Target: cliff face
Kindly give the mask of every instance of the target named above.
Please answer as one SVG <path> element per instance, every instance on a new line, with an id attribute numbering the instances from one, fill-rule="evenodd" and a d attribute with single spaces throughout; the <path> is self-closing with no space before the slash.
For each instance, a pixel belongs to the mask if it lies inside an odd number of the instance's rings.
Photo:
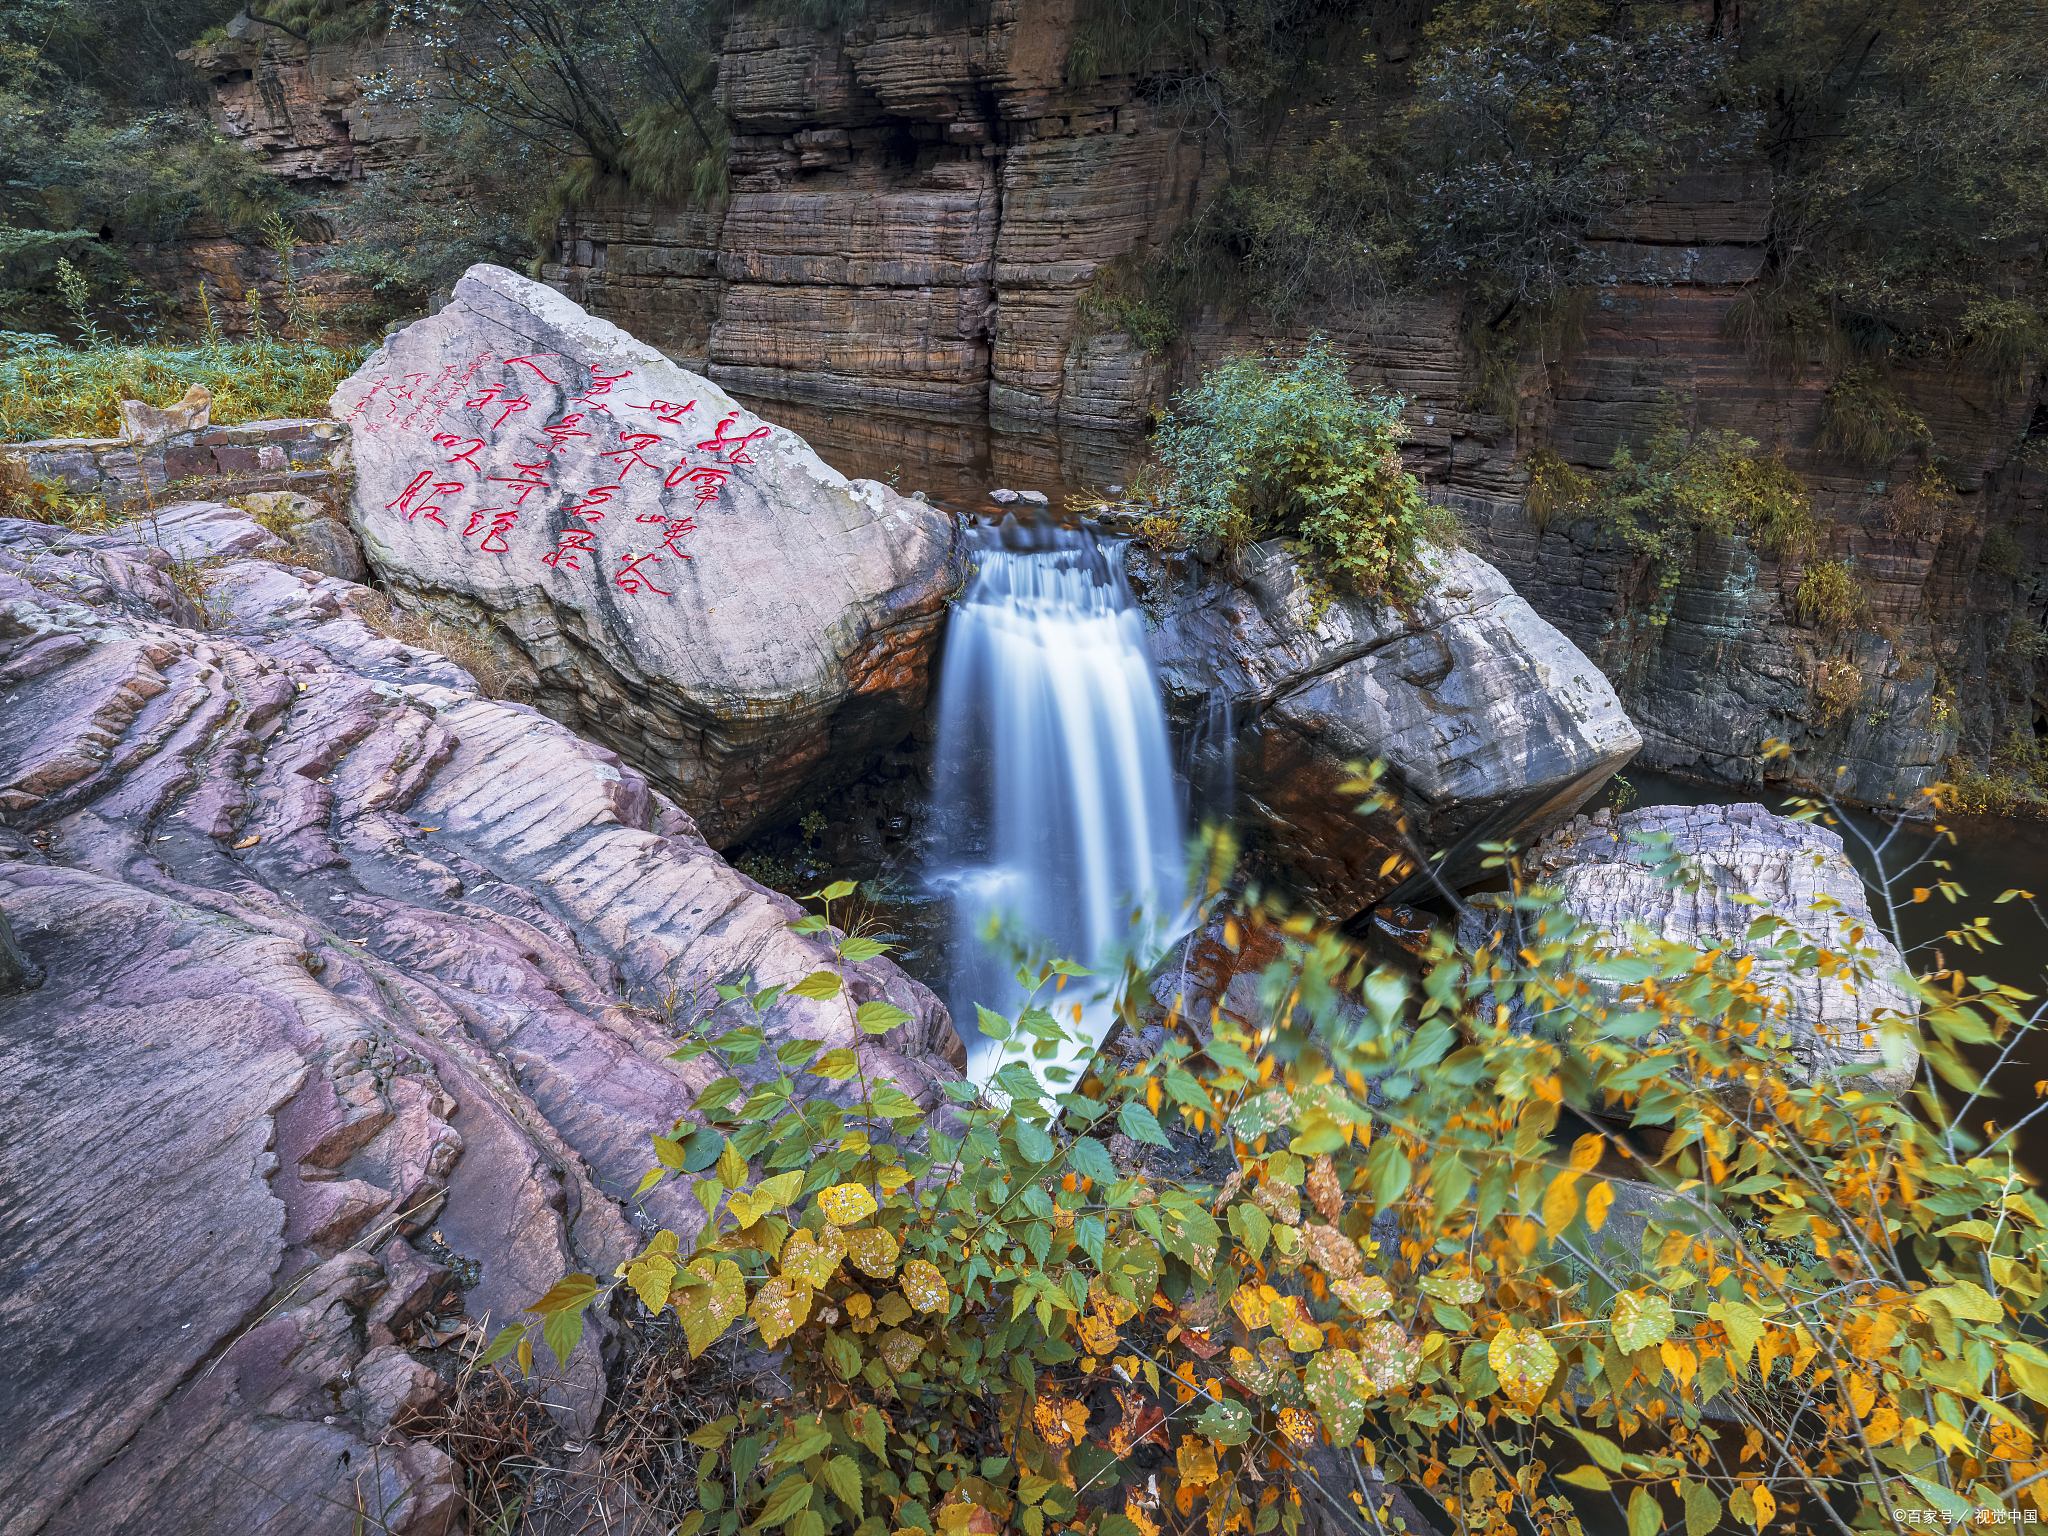
<path id="1" fill-rule="evenodd" d="M 1629 224 L 1595 233 L 1642 283 L 1589 294 L 1581 332 L 1567 346 L 1515 359 L 1511 387 L 1479 403 L 1456 296 L 1397 298 L 1369 313 L 1314 310 L 1283 326 L 1256 314 L 1199 316 L 1164 355 L 1151 355 L 1087 301 L 1106 265 L 1128 269 L 1161 249 L 1225 175 L 1219 140 L 1155 104 L 1159 80 L 1133 76 L 1069 85 L 1074 0 L 989 0 L 925 10 L 877 0 L 863 25 L 833 33 L 749 14 L 732 25 L 721 69 L 719 103 L 733 126 L 731 199 L 720 211 L 608 203 L 566 217 L 542 276 L 571 297 L 731 389 L 780 403 L 792 427 L 891 413 L 945 426 L 972 417 L 1081 480 L 1121 474 L 1111 434 L 1141 426 L 1208 362 L 1234 348 L 1296 342 L 1321 329 L 1349 351 L 1356 380 L 1406 395 L 1410 467 L 1467 513 L 1473 545 L 1612 676 L 1647 739 L 1641 762 L 1747 783 L 1765 775 L 1761 744 L 1779 736 L 1800 750 L 1793 768 L 1824 779 L 1846 763 L 1853 794 L 1872 801 L 1912 797 L 1957 750 L 1980 755 L 2018 731 L 2048 738 L 2048 690 L 2032 648 L 2047 597 L 2038 372 L 2008 394 L 1938 361 L 1896 368 L 1891 382 L 1926 420 L 1955 495 L 1945 507 L 1915 509 L 1904 488 L 1918 461 L 1871 466 L 1816 447 L 1829 369 L 1772 372 L 1726 336 L 1728 315 L 1760 271 L 1772 189 L 1761 170 L 1675 176 Z M 1734 538 L 1700 540 L 1670 586 L 1595 525 L 1535 527 L 1523 511 L 1526 454 L 1547 445 L 1572 465 L 1604 469 L 1621 443 L 1642 444 L 1672 401 L 1785 455 L 1833 527 L 1817 558 L 1851 561 L 1866 614 L 1839 635 L 1798 619 L 1792 600 L 1805 571 Z M 289 176 L 361 175 L 403 153 L 405 123 L 350 105 L 351 75 L 406 65 L 403 42 L 376 61 L 247 41 L 209 54 L 224 121 Z M 1300 138 L 1359 106 L 1302 102 Z"/>

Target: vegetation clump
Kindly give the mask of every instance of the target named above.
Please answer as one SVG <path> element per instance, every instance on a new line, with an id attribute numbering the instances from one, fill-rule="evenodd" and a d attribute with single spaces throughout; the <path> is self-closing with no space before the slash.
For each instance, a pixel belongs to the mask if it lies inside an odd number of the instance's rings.
<path id="1" fill-rule="evenodd" d="M 1800 618 L 1828 631 L 1838 631 L 1848 627 L 1862 615 L 1865 607 L 1864 593 L 1849 560 L 1830 560 L 1812 563 L 1806 567 L 1794 595 L 1794 608 Z"/>
<path id="2" fill-rule="evenodd" d="M 271 339 L 193 346 L 104 344 L 86 349 L 68 348 L 47 334 L 15 333 L 0 336 L 0 441 L 25 441 L 61 437 L 116 437 L 122 431 L 118 406 L 122 400 L 175 401 L 196 381 L 212 392 L 212 420 L 218 424 L 275 418 L 325 416 L 333 388 L 360 365 L 368 348 Z"/>
<path id="3" fill-rule="evenodd" d="M 1633 930 L 1619 939 L 1593 934 L 1512 870 L 1490 938 L 1463 950 L 1439 932 L 1411 974 L 1375 964 L 1334 928 L 1240 903 L 1224 934 L 1240 954 L 1268 953 L 1252 1022 L 1218 1011 L 1137 1067 L 1067 1038 L 1088 973 L 1065 962 L 1038 967 L 1039 999 L 1012 1020 L 981 1014 L 1009 1057 L 986 1091 L 956 1082 L 932 1114 L 845 1047 L 792 1039 L 769 1058 L 759 1012 L 792 996 L 881 1036 L 907 1017 L 885 1000 L 852 1005 L 836 967 L 772 988 L 738 978 L 674 1057 L 712 1065 L 694 1114 L 655 1131 L 644 1191 L 667 1179 L 687 1187 L 703 1217 L 655 1234 L 611 1275 L 568 1274 L 484 1351 L 533 1371 L 539 1344 L 566 1362 L 593 1306 L 675 1315 L 695 1356 L 737 1329 L 784 1353 L 788 1399 L 743 1401 L 694 1432 L 699 1481 L 680 1534 L 1079 1531 L 1101 1536 L 1299 1532 L 1312 1501 L 1335 1530 L 1389 1531 L 1391 1487 L 1430 1498 L 1462 1536 L 1517 1530 L 1576 1536 L 1593 1510 L 1620 1509 L 1628 1530 L 1888 1530 L 1902 1506 L 1959 1522 L 2048 1502 L 2048 1354 L 2038 1346 L 2048 1211 L 2013 1155 L 2023 1107 L 2000 1123 L 1965 1046 L 2011 1059 L 2043 1020 L 2024 995 L 1948 968 L 1892 976 L 1909 1008 L 1864 1007 L 1856 1023 L 1873 1060 L 1918 1064 L 1911 1101 L 1799 1065 L 1786 1029 L 1793 991 L 1823 971 L 1866 996 L 1883 961 L 1866 928 L 1816 910 L 1810 930 L 1766 911 L 1749 931 L 1762 962 Z M 887 951 L 831 925 L 842 882 L 799 924 L 852 965 Z M 1110 1155 L 1113 1137 L 1171 1165 L 1215 1170 L 1177 1178 Z M 1941 941 L 1960 953 L 1988 937 L 1976 921 Z M 1703 877 L 1664 854 L 1663 879 L 1696 886 Z"/>
<path id="4" fill-rule="evenodd" d="M 1155 450 L 1177 523 L 1188 541 L 1217 540 L 1228 550 L 1277 534 L 1295 537 L 1339 589 L 1362 596 L 1406 596 L 1416 590 L 1418 557 L 1426 546 L 1451 543 L 1458 527 L 1454 512 L 1431 505 L 1399 458 L 1401 397 L 1362 394 L 1349 383 L 1342 357 L 1320 337 L 1292 358 L 1238 356 L 1215 366 L 1182 398 L 1157 433 Z"/>

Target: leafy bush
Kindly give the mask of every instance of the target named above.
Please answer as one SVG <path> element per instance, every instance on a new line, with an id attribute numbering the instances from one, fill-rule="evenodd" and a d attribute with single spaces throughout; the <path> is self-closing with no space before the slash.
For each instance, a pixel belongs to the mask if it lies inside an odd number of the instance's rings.
<path id="1" fill-rule="evenodd" d="M 1849 561 L 1831 560 L 1813 563 L 1806 567 L 1794 596 L 1794 608 L 1800 618 L 1831 631 L 1846 628 L 1860 617 L 1865 605 L 1863 592 Z"/>
<path id="2" fill-rule="evenodd" d="M 1824 664 L 1815 678 L 1814 693 L 1818 705 L 1817 722 L 1825 727 L 1839 719 L 1861 698 L 1865 685 L 1862 673 L 1853 661 L 1846 657 L 1838 657 Z"/>
<path id="3" fill-rule="evenodd" d="M 656 1134 L 645 1188 L 680 1178 L 704 1214 L 695 1230 L 660 1231 L 612 1276 L 568 1275 L 484 1352 L 534 1365 L 535 1330 L 566 1361 L 593 1305 L 674 1309 L 697 1355 L 738 1324 L 783 1353 L 792 1399 L 749 1405 L 699 1429 L 699 1504 L 679 1533 L 988 1532 L 1298 1531 L 1308 1498 L 1345 1529 L 1383 1532 L 1389 1484 L 1427 1490 L 1462 1532 L 1577 1533 L 1581 1508 L 1622 1506 L 1635 1536 L 1668 1527 L 1884 1528 L 1893 1507 L 1932 1508 L 1953 1523 L 2027 1495 L 2048 1507 L 2048 1355 L 2038 1346 L 2048 1209 L 2013 1163 L 2014 1123 L 1978 1129 L 1987 1093 L 1960 1047 L 2023 1052 L 2044 1011 L 1950 969 L 1899 978 L 1914 1012 L 1864 1011 L 1857 1024 L 1891 1062 L 1921 1061 L 1911 1103 L 1798 1065 L 1783 1030 L 1791 991 L 1823 971 L 1857 989 L 1878 963 L 1865 931 L 1816 911 L 1812 934 L 1766 913 L 1749 933 L 1769 965 L 1632 931 L 1617 943 L 1587 932 L 1516 877 L 1483 946 L 1463 952 L 1438 933 L 1413 976 L 1380 966 L 1335 929 L 1250 906 L 1224 933 L 1239 954 L 1268 953 L 1252 1025 L 1219 1012 L 1133 1070 L 1097 1051 L 1077 1073 L 1061 1069 L 1071 965 L 1040 969 L 1041 1003 L 982 1026 L 1028 1050 L 981 1093 L 949 1084 L 950 1108 L 929 1116 L 892 1083 L 868 1080 L 854 1051 L 793 1039 L 767 1061 L 757 1012 L 786 995 L 843 1010 L 841 973 L 822 969 L 790 987 L 721 986 L 722 1015 L 675 1053 L 723 1067 L 690 1116 Z M 1110 1136 L 1229 1170 L 1213 1184 L 1116 1167 Z M 828 911 L 797 923 L 853 963 L 886 949 L 828 926 L 846 884 L 820 892 Z M 878 1000 L 854 1015 L 871 1035 L 904 1019 Z M 845 1106 L 806 1093 L 807 1077 L 848 1086 Z M 1957 952 L 1986 939 L 1975 922 L 1946 936 Z M 1665 857 L 1668 883 L 1701 878 Z"/>
<path id="4" fill-rule="evenodd" d="M 175 403 L 193 382 L 205 385 L 213 394 L 212 421 L 222 424 L 279 417 L 325 416 L 332 388 L 359 366 L 368 348 L 339 348 L 316 343 L 261 340 L 204 347 L 108 346 L 73 352 L 46 336 L 14 334 L 1 337 L 8 349 L 0 358 L 0 441 L 24 441 L 55 437 L 111 437 L 120 435 L 119 401 L 131 398 L 153 403 Z"/>
<path id="5" fill-rule="evenodd" d="M 1934 442 L 1925 421 L 1867 364 L 1845 368 L 1825 395 L 1817 446 L 1837 449 L 1866 464 L 1884 465 L 1911 449 L 1932 452 Z"/>
<path id="6" fill-rule="evenodd" d="M 1763 454 L 1755 440 L 1727 431 L 1697 427 L 1682 420 L 1674 406 L 1637 455 L 1625 442 L 1617 451 L 1608 475 L 1599 480 L 1582 506 L 1602 519 L 1629 549 L 1651 556 L 1673 575 L 1687 561 L 1693 541 L 1701 533 L 1742 534 L 1775 559 L 1799 558 L 1819 547 L 1828 526 L 1815 515 L 1803 481 L 1775 454 Z"/>
<path id="7" fill-rule="evenodd" d="M 2015 726 L 2002 749 L 1992 753 L 1987 761 L 1953 760 L 1946 766 L 1946 776 L 1952 785 L 1954 809 L 1962 814 L 2010 817 L 2048 817 L 2048 749 L 2030 733 Z"/>
<path id="8" fill-rule="evenodd" d="M 1362 395 L 1349 384 L 1342 358 L 1319 336 L 1291 360 L 1240 355 L 1211 368 L 1159 428 L 1154 449 L 1181 525 L 1193 539 L 1217 539 L 1230 548 L 1276 534 L 1295 535 L 1342 588 L 1363 595 L 1409 593 L 1420 548 L 1450 542 L 1456 531 L 1455 515 L 1427 503 L 1399 458 L 1401 397 Z"/>
<path id="9" fill-rule="evenodd" d="M 1530 452 L 1525 462 L 1529 477 L 1529 487 L 1525 497 L 1525 507 L 1530 524 L 1540 530 L 1547 529 L 1557 512 L 1581 513 L 1591 509 L 1597 493 L 1597 485 L 1592 477 L 1576 469 L 1547 447 L 1538 447 Z"/>
<path id="10" fill-rule="evenodd" d="M 2000 576 L 2017 577 L 2023 573 L 2024 563 L 2020 546 L 2009 527 L 2003 524 L 1994 524 L 1986 529 L 1978 560 L 1979 568 Z"/>

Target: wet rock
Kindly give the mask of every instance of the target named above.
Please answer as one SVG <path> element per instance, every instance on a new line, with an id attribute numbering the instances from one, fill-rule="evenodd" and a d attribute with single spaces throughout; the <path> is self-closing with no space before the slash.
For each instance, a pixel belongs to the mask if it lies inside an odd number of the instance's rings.
<path id="1" fill-rule="evenodd" d="M 1865 1075 L 1877 1086 L 1894 1092 L 1911 1082 L 1914 1060 L 1886 1067 L 1876 1037 L 1877 1019 L 1886 1012 L 1911 1014 L 1914 1004 L 1890 978 L 1904 968 L 1903 958 L 1873 920 L 1865 888 L 1836 831 L 1773 814 L 1759 804 L 1652 807 L 1620 814 L 1575 817 L 1531 849 L 1526 866 L 1532 879 L 1558 887 L 1567 911 L 1596 928 L 1605 943 L 1621 943 L 1633 923 L 1666 940 L 1760 957 L 1751 976 L 1765 986 L 1781 986 L 1792 973 L 1788 963 L 1763 957 L 1763 944 L 1746 939 L 1749 927 L 1766 912 L 1784 919 L 1832 951 L 1845 951 L 1847 930 L 1861 927 L 1875 977 L 1859 986 L 1808 972 L 1790 983 L 1787 1028 L 1794 1054 L 1807 1074 Z M 1649 838 L 1662 838 L 1698 871 L 1699 888 L 1666 888 Z M 1474 945 L 1485 940 L 1489 921 L 1481 907 L 1460 936 Z"/>
<path id="2" fill-rule="evenodd" d="M 434 1373 L 393 1347 L 415 1308 L 438 1308 L 448 1280 L 469 1320 L 509 1321 L 567 1270 L 609 1275 L 653 1221 L 690 1234 L 702 1212 L 666 1185 L 628 1199 L 654 1161 L 649 1134 L 690 1118 L 709 1065 L 668 1061 L 679 1027 L 724 1024 L 714 984 L 746 972 L 764 986 L 835 968 L 845 988 L 832 1003 L 787 998 L 761 1015 L 769 1049 L 798 1036 L 858 1050 L 869 1081 L 889 1077 L 929 1107 L 964 1055 L 941 1003 L 885 960 L 842 964 L 824 943 L 788 931 L 798 908 L 734 872 L 641 772 L 532 709 L 483 699 L 459 666 L 373 633 L 355 612 L 365 590 L 297 567 L 233 558 L 216 571 L 217 627 L 196 631 L 161 549 L 0 525 L 0 903 L 47 980 L 0 1005 L 0 1322 L 17 1346 L 9 1392 L 0 1395 L 0 1505 L 23 1532 L 167 1536 L 262 1528 L 348 1536 L 362 1507 L 401 1536 L 441 1536 L 460 1509 L 452 1461 L 408 1430 Z M 539 1350 L 550 1409 L 575 1434 L 598 1417 L 613 1325 L 599 1316 L 561 1368 Z M 857 1004 L 879 997 L 907 1010 L 909 1022 L 874 1040 L 853 1024 Z"/>
<path id="3" fill-rule="evenodd" d="M 1572 813 L 1635 753 L 1641 740 L 1600 670 L 1474 555 L 1455 550 L 1432 555 L 1426 591 L 1407 608 L 1337 597 L 1314 588 L 1278 540 L 1250 549 L 1234 577 L 1187 558 L 1165 559 L 1133 546 L 1131 577 L 1158 628 L 1151 637 L 1169 707 L 1187 720 L 1226 718 L 1233 739 L 1239 815 L 1264 833 L 1267 851 L 1299 892 L 1341 919 L 1390 900 L 1411 901 L 1479 876 L 1487 841 L 1528 844 Z M 1430 870 L 1417 870 L 1392 819 L 1355 815 L 1356 795 L 1341 791 L 1354 765 L 1382 758 L 1413 837 L 1430 859 Z"/>
<path id="4" fill-rule="evenodd" d="M 1006 505 L 1016 502 L 1021 499 L 1020 493 L 1006 488 L 1000 488 L 989 492 L 989 499 L 998 503 Z"/>
<path id="5" fill-rule="evenodd" d="M 846 481 L 796 437 L 740 409 L 722 390 L 552 291 L 499 268 L 478 265 L 458 283 L 447 307 L 393 336 L 333 397 L 334 412 L 352 424 L 356 477 L 352 517 L 370 559 L 402 605 L 428 608 L 455 622 L 496 628 L 532 665 L 541 710 L 611 748 L 679 802 L 713 843 L 723 847 L 775 814 L 827 760 L 850 769 L 901 738 L 923 706 L 939 619 L 961 573 L 959 530 L 951 514 L 872 481 Z"/>

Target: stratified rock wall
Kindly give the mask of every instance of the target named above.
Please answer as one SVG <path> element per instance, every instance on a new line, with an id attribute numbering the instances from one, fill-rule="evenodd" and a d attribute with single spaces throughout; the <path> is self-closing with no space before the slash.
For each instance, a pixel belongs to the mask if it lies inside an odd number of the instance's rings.
<path id="1" fill-rule="evenodd" d="M 1103 435 L 1144 424 L 1208 364 L 1236 349 L 1296 345 L 1320 330 L 1348 353 L 1356 381 L 1405 395 L 1406 456 L 1413 470 L 1466 511 L 1475 546 L 1606 671 L 1645 732 L 1643 763 L 1745 784 L 1794 770 L 1870 801 L 1911 801 L 1956 752 L 1980 757 L 2011 735 L 2048 737 L 2048 673 L 2040 640 L 2048 613 L 2048 526 L 2041 513 L 2047 427 L 2037 371 L 2005 392 L 1942 361 L 1888 360 L 1889 378 L 1926 422 L 1955 500 L 1931 517 L 1905 506 L 1921 460 L 1866 465 L 1815 448 L 1831 369 L 1819 356 L 1774 371 L 1731 338 L 1731 313 L 1761 275 L 1773 190 L 1766 170 L 1741 166 L 1671 175 L 1630 218 L 1591 232 L 1618 279 L 1482 388 L 1458 296 L 1395 296 L 1360 313 L 1314 304 L 1284 324 L 1256 312 L 1205 310 L 1161 353 L 1147 353 L 1098 299 L 1164 249 L 1228 174 L 1219 137 L 1170 101 L 1175 59 L 1081 85 L 1068 71 L 1077 28 L 1073 0 L 979 0 L 939 11 L 877 0 L 861 24 L 837 32 L 779 20 L 764 6 L 736 17 L 725 40 L 718 99 L 732 126 L 730 203 L 714 210 L 604 203 L 568 214 L 542 272 L 548 283 L 727 387 L 833 420 L 888 410 L 942 423 L 973 413 L 1079 481 L 1122 479 L 1131 449 Z M 1840 635 L 1798 619 L 1792 600 L 1805 570 L 1734 539 L 1705 539 L 1668 587 L 1594 526 L 1534 528 L 1523 514 L 1527 453 L 1540 446 L 1596 470 L 1625 442 L 1639 448 L 1669 408 L 1783 452 L 1834 523 L 1815 559 L 1851 561 L 1868 612 Z M 254 37 L 200 55 L 218 87 L 220 121 L 295 179 L 387 163 L 407 131 L 405 119 L 347 104 L 349 60 Z M 1378 84 L 1397 90 L 1414 51 L 1390 31 L 1357 77 L 1285 119 L 1270 147 L 1283 160 L 1319 135 L 1371 132 Z M 1761 755 L 1774 736 L 1799 749 L 1789 766 Z M 387 66 L 414 67 L 395 33 Z"/>

